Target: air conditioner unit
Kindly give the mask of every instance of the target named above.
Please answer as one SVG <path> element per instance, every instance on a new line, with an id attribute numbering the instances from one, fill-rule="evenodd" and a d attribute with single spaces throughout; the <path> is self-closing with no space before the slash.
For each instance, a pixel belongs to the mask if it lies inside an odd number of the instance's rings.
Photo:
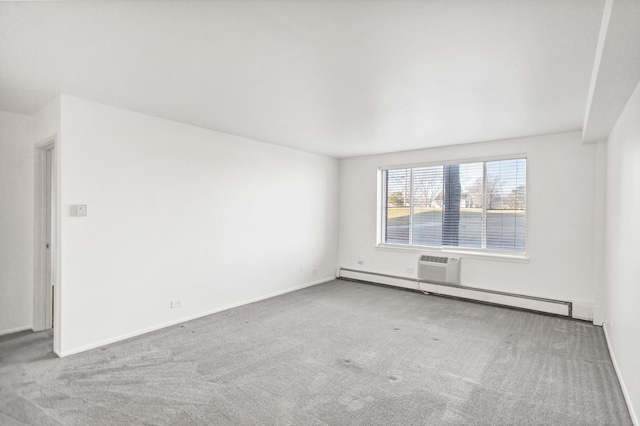
<path id="1" fill-rule="evenodd" d="M 421 255 L 418 264 L 418 277 L 420 281 L 441 283 L 454 284 L 460 284 L 460 259 L 453 257 L 441 257 L 425 255 Z"/>

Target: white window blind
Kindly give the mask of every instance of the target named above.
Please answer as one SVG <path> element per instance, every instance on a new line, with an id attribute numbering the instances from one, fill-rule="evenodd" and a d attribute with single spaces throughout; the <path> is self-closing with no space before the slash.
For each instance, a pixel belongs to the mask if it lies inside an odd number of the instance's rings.
<path id="1" fill-rule="evenodd" d="M 490 249 L 520 251 L 525 251 L 526 219 L 526 159 L 486 162 L 486 180 L 487 184 L 486 195 L 486 246 Z"/>
<path id="2" fill-rule="evenodd" d="M 522 252 L 526 251 L 526 158 L 505 160 L 381 170 L 383 185 L 382 202 L 383 208 L 382 243 L 423 247 L 455 247 Z"/>

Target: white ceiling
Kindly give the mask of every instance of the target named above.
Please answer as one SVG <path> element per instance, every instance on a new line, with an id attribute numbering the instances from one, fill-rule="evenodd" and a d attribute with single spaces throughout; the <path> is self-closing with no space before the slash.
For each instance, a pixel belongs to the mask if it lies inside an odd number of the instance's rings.
<path id="1" fill-rule="evenodd" d="M 0 109 L 32 115 L 60 92 L 169 119 L 330 156 L 344 157 L 582 129 L 605 0 L 299 1 L 268 1 L 162 2 L 0 2 Z"/>
<path id="2" fill-rule="evenodd" d="M 619 117 L 640 79 L 640 0 L 607 0 L 605 7 L 596 56 L 596 63 L 594 67 L 588 101 L 588 106 L 584 117 L 583 142 L 594 142 L 607 139 L 609 134 Z"/>

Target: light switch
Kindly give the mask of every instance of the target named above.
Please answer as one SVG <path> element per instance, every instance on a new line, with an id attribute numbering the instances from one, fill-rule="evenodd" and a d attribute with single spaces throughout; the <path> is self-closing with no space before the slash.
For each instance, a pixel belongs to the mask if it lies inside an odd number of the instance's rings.
<path id="1" fill-rule="evenodd" d="M 71 215 L 75 217 L 86 217 L 87 215 L 87 205 L 72 205 L 71 208 Z"/>

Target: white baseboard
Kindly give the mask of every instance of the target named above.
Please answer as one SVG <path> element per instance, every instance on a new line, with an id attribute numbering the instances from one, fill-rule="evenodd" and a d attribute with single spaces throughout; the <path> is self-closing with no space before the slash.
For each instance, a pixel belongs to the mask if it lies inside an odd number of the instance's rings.
<path id="1" fill-rule="evenodd" d="M 573 318 L 589 321 L 593 321 L 594 316 L 593 311 L 593 303 L 583 302 L 573 300 L 573 309 L 572 314 Z"/>
<path id="2" fill-rule="evenodd" d="M 421 289 L 418 285 L 417 280 L 409 278 L 405 279 L 384 274 L 370 273 L 363 271 L 357 271 L 344 269 L 340 269 L 338 275 L 339 278 L 353 279 L 363 281 L 370 282 L 378 284 L 382 284 L 411 289 L 420 291 Z"/>
<path id="3" fill-rule="evenodd" d="M 0 336 L 11 334 L 19 332 L 28 330 L 32 330 L 32 326 L 30 325 L 27 326 L 17 327 L 16 328 L 8 329 L 0 331 Z"/>
<path id="4" fill-rule="evenodd" d="M 257 297 L 233 304 L 203 312 L 143 329 L 128 333 L 112 338 L 103 340 L 84 346 L 63 351 L 57 354 L 60 357 L 64 357 L 100 347 L 152 332 L 161 329 L 178 324 L 220 312 L 285 294 L 334 280 L 336 277 L 329 277 L 284 290 Z"/>
<path id="5" fill-rule="evenodd" d="M 604 308 L 600 306 L 594 304 L 593 307 L 593 324 L 597 326 L 603 326 L 604 322 Z"/>
<path id="6" fill-rule="evenodd" d="M 358 271 L 347 269 L 340 269 L 340 277 L 407 288 L 438 294 L 494 304 L 565 316 L 570 316 L 569 302 L 548 299 L 532 296 L 506 293 L 493 290 L 466 286 L 458 286 L 442 285 L 422 282 L 418 283 L 417 279 L 398 277 L 365 271 Z"/>
<path id="7" fill-rule="evenodd" d="M 624 398 L 632 421 L 635 426 L 640 426 L 637 415 L 636 414 L 629 395 L 627 389 L 625 382 L 620 372 L 617 361 L 610 342 L 608 333 L 606 323 L 602 324 L 603 329 L 607 346 L 614 369 L 621 387 Z"/>

